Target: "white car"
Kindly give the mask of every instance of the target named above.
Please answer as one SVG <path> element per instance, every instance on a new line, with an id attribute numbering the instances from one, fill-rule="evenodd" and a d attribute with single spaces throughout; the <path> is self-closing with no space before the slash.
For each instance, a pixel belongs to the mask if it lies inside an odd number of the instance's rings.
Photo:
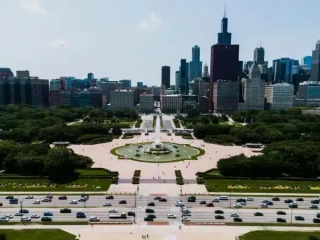
<path id="1" fill-rule="evenodd" d="M 34 199 L 33 204 L 40 204 L 42 202 L 39 200 L 35 200 Z"/>
<path id="2" fill-rule="evenodd" d="M 236 213 L 232 213 L 231 212 L 230 217 L 238 217 L 240 216 Z"/>
<path id="3" fill-rule="evenodd" d="M 31 218 L 26 216 L 24 217 L 23 218 L 22 216 L 21 221 L 31 221 Z"/>
<path id="4" fill-rule="evenodd" d="M 176 219 L 176 215 L 172 214 L 167 214 L 167 217 L 170 219 Z"/>
<path id="5" fill-rule="evenodd" d="M 4 217 L 0 217 L 0 222 L 8 222 L 9 220 L 9 218 Z"/>
<path id="6" fill-rule="evenodd" d="M 40 215 L 34 214 L 33 215 L 32 213 L 31 218 L 40 218 Z"/>
<path id="7" fill-rule="evenodd" d="M 117 210 L 116 209 L 112 209 L 108 212 L 111 213 L 117 213 Z"/>
<path id="8" fill-rule="evenodd" d="M 49 202 L 53 201 L 49 198 L 45 198 L 40 201 L 44 202 Z"/>
<path id="9" fill-rule="evenodd" d="M 8 218 L 11 219 L 15 217 L 12 215 L 5 215 L 5 218 Z"/>
<path id="10" fill-rule="evenodd" d="M 249 201 L 253 201 L 255 200 L 251 197 L 247 197 L 246 200 Z"/>
<path id="11" fill-rule="evenodd" d="M 79 202 L 76 200 L 72 200 L 68 203 L 71 204 L 77 204 Z"/>
<path id="12" fill-rule="evenodd" d="M 100 219 L 96 216 L 91 216 L 89 219 L 89 221 L 100 221 Z"/>
<path id="13" fill-rule="evenodd" d="M 17 212 L 16 214 L 15 212 L 15 216 L 23 216 L 23 213 Z"/>
<path id="14" fill-rule="evenodd" d="M 112 204 L 110 203 L 104 203 L 103 206 L 112 206 Z"/>
<path id="15" fill-rule="evenodd" d="M 242 205 L 240 204 L 234 204 L 233 207 L 236 208 L 242 208 Z"/>
<path id="16" fill-rule="evenodd" d="M 245 202 L 240 202 L 241 207 L 242 206 L 246 206 L 248 204 Z"/>
<path id="17" fill-rule="evenodd" d="M 189 218 L 185 216 L 184 215 L 181 219 L 181 221 L 190 221 L 190 218 Z"/>
<path id="18" fill-rule="evenodd" d="M 33 199 L 33 196 L 31 195 L 29 195 L 24 198 L 26 199 Z"/>

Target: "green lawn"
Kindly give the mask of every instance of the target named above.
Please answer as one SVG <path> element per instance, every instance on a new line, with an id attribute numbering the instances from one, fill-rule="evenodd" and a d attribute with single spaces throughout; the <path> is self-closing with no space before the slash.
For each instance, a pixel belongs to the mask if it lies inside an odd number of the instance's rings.
<path id="1" fill-rule="evenodd" d="M 23 230 L 2 230 L 1 228 L 0 233 L 0 240 L 52 240 L 75 240 L 75 236 L 71 234 L 58 229 L 52 230 L 33 229 Z"/>
<path id="2" fill-rule="evenodd" d="M 239 237 L 239 240 L 311 240 L 313 239 L 308 237 L 312 235 L 318 237 L 319 240 L 320 238 L 320 232 L 308 232 L 288 231 L 254 231 L 243 235 Z M 318 238 L 313 238 L 316 239 Z"/>
<path id="3" fill-rule="evenodd" d="M 221 176 L 221 175 L 218 169 L 215 169 L 207 173 L 209 175 Z"/>
<path id="4" fill-rule="evenodd" d="M 227 179 L 210 179 L 205 181 L 206 188 L 210 192 L 252 192 L 269 193 L 267 192 L 274 193 L 320 193 L 320 183 L 316 181 L 294 181 L 272 180 L 249 180 Z M 309 186 L 313 187 L 314 190 L 310 189 Z"/>

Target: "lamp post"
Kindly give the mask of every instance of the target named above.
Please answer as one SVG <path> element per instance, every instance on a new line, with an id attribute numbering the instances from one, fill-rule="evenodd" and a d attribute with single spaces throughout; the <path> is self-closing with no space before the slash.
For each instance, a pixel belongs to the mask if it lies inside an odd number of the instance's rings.
<path id="1" fill-rule="evenodd" d="M 293 211 L 293 207 L 291 205 L 291 217 L 290 224 L 292 224 Z"/>
<path id="2" fill-rule="evenodd" d="M 20 209 L 21 221 L 22 223 L 22 215 L 23 217 L 22 208 L 23 210 L 22 206 L 23 200 L 21 200 L 20 203 Z"/>
<path id="3" fill-rule="evenodd" d="M 231 191 L 230 192 L 229 203 L 229 207 L 230 209 L 232 204 L 231 199 Z"/>
<path id="4" fill-rule="evenodd" d="M 135 195 L 134 208 L 136 208 L 136 200 L 137 192 L 135 191 L 134 195 Z"/>

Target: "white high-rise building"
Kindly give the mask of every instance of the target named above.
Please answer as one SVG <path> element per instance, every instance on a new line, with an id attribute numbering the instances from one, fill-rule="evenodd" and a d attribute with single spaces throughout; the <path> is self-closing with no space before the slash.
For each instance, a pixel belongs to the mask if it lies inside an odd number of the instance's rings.
<path id="1" fill-rule="evenodd" d="M 181 72 L 177 71 L 175 73 L 175 90 L 178 91 L 180 90 L 181 83 L 180 82 L 180 73 Z"/>
<path id="2" fill-rule="evenodd" d="M 118 89 L 114 91 L 111 91 L 110 94 L 110 103 L 113 110 L 133 110 L 135 109 L 134 100 L 134 92 L 133 90 L 125 89 Z"/>
<path id="3" fill-rule="evenodd" d="M 180 112 L 182 109 L 182 95 L 178 94 L 176 95 L 161 95 L 161 112 L 166 113 L 180 113 Z"/>
<path id="4" fill-rule="evenodd" d="M 254 64 L 252 68 L 250 69 L 249 74 L 249 78 L 243 81 L 244 85 L 244 93 L 243 95 L 245 103 L 245 109 L 251 109 L 264 110 L 265 87 L 265 82 L 261 77 L 261 73 L 259 68 L 257 64 Z"/>
<path id="5" fill-rule="evenodd" d="M 267 109 L 274 110 L 278 111 L 279 110 L 291 108 L 293 107 L 294 95 L 294 87 L 292 84 L 284 83 L 276 83 L 278 84 L 271 85 L 267 85 L 265 89 L 265 95 L 267 107 Z"/>

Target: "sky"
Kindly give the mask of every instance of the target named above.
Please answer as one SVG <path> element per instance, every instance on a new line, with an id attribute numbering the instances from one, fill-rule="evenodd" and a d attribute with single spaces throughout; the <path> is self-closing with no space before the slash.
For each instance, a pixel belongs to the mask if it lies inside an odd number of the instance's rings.
<path id="1" fill-rule="evenodd" d="M 174 84 L 175 72 L 179 67 L 180 59 L 185 58 L 191 60 L 191 50 L 194 45 L 198 45 L 201 50 L 201 60 L 210 64 L 210 47 L 217 42 L 217 34 L 220 30 L 220 23 L 226 3 L 229 22 L 229 30 L 232 34 L 232 44 L 240 44 L 240 60 L 247 61 L 252 60 L 254 48 L 260 45 L 265 48 L 266 60 L 270 61 L 277 58 L 288 57 L 300 60 L 303 56 L 310 55 L 320 37 L 320 0 L 283 0 L 279 1 L 261 0 L 102 0 L 1 0 L 0 17 L 0 27 L 2 34 L 0 41 L 0 67 L 10 67 L 13 71 L 20 70 L 29 70 L 32 76 L 38 76 L 45 79 L 52 79 L 64 76 L 73 76 L 79 78 L 86 78 L 87 73 L 92 72 L 96 78 L 109 77 L 110 80 L 131 79 L 134 86 L 137 81 L 141 81 L 148 85 L 160 85 L 161 79 L 161 66 L 167 65 L 171 67 L 171 83 Z"/>

